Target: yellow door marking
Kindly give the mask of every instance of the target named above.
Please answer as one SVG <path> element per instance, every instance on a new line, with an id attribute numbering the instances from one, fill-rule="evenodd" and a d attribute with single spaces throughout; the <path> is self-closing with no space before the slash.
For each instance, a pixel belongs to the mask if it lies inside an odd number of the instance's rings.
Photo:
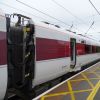
<path id="1" fill-rule="evenodd" d="M 93 90 L 88 97 L 87 100 L 94 100 L 94 98 L 96 94 L 100 87 L 100 80 L 96 85 Z"/>
<path id="2" fill-rule="evenodd" d="M 76 81 L 74 82 L 79 81 L 83 81 L 87 79 L 78 79 L 74 80 L 69 80 L 73 82 Z"/>
<path id="3" fill-rule="evenodd" d="M 72 87 L 70 81 L 66 82 L 68 83 L 69 91 L 71 92 L 71 96 L 72 100 L 75 100 L 74 91 L 73 93 Z"/>
<path id="4" fill-rule="evenodd" d="M 87 81 L 91 87 L 92 88 L 94 88 L 94 86 L 90 80 L 82 73 L 81 74 Z"/>
<path id="5" fill-rule="evenodd" d="M 93 90 L 91 89 L 86 89 L 88 90 L 84 90 L 72 91 L 75 93 L 85 92 L 89 92 Z"/>

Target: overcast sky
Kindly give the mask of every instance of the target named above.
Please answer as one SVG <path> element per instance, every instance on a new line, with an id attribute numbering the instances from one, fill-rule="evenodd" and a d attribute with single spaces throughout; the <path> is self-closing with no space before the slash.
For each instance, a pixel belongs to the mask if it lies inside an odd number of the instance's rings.
<path id="1" fill-rule="evenodd" d="M 14 13 L 14 12 L 23 14 L 32 18 L 34 22 L 35 21 L 47 21 L 53 24 L 56 24 L 66 28 L 67 29 L 69 29 L 73 22 L 73 26 L 72 30 L 77 32 L 78 34 L 82 34 L 86 33 L 89 27 L 94 20 L 94 25 L 92 27 L 88 32 L 87 34 L 90 35 L 95 38 L 100 40 L 100 16 L 94 9 L 89 2 L 89 0 L 18 0 L 25 3 L 32 7 L 36 8 L 41 11 L 50 15 L 66 23 L 66 25 L 45 15 L 42 14 L 26 6 L 21 4 L 15 0 L 0 0 L 0 8 L 6 13 Z M 100 0 L 91 0 L 98 10 L 99 12 L 100 10 Z M 66 8 L 66 10 L 58 6 L 58 5 L 54 3 L 56 2 L 61 5 L 65 8 Z"/>

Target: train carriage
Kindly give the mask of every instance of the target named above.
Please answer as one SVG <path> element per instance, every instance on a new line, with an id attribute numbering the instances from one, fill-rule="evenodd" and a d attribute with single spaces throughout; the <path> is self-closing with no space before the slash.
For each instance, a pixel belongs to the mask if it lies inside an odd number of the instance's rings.
<path id="1" fill-rule="evenodd" d="M 65 74 L 66 73 L 70 71 L 70 70 L 72 66 L 73 71 L 78 70 L 80 70 L 82 66 L 100 58 L 100 56 L 97 51 L 93 52 L 92 47 L 93 46 L 98 47 L 96 46 L 100 46 L 99 42 L 96 41 L 76 34 L 75 33 L 66 31 L 60 28 L 58 28 L 52 25 L 48 25 L 41 23 L 39 23 L 35 25 L 35 29 L 36 43 L 36 66 L 35 70 L 36 74 L 35 75 L 34 84 L 37 84 L 45 82 L 60 76 Z"/>
<path id="2" fill-rule="evenodd" d="M 5 17 L 5 14 L 3 14 L 0 9 L 0 100 L 2 100 L 4 97 L 9 87 L 25 91 L 26 95 L 29 91 L 27 90 L 30 90 L 36 86 L 49 81 L 57 78 L 69 72 L 74 71 L 80 70 L 82 66 L 83 66 L 90 63 L 100 59 L 100 42 L 97 41 L 84 36 L 78 35 L 70 31 L 67 31 L 63 29 L 50 24 L 46 24 L 42 22 L 37 22 L 33 23 L 32 19 L 23 15 L 19 14 L 15 14 L 13 15 L 18 17 L 18 22 L 12 25 L 11 24 L 11 16 L 9 17 Z M 24 22 L 23 18 L 25 18 L 25 23 L 27 18 L 28 21 L 27 25 L 22 22 Z M 8 83 L 8 88 L 7 86 Z"/>

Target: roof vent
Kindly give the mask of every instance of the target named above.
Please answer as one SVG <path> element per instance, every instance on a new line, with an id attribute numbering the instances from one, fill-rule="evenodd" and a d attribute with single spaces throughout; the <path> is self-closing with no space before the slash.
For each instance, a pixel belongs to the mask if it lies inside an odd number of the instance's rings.
<path id="1" fill-rule="evenodd" d="M 70 30 L 65 30 L 70 32 L 72 31 Z"/>
<path id="2" fill-rule="evenodd" d="M 47 24 L 51 24 L 49 22 L 43 21 L 43 23 Z"/>
<path id="3" fill-rule="evenodd" d="M 60 28 L 60 26 L 59 25 L 55 25 L 55 27 Z"/>

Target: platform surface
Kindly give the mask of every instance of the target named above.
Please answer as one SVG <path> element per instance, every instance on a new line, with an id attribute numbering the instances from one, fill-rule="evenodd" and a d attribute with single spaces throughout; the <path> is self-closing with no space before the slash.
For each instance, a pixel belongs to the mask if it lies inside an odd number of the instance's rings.
<path id="1" fill-rule="evenodd" d="M 40 97 L 38 100 L 100 100 L 100 62 L 92 66 L 85 71 L 84 71 L 72 78 L 68 80 L 67 80 L 57 87 L 54 89 L 50 89 L 52 90 L 48 92 Z"/>

